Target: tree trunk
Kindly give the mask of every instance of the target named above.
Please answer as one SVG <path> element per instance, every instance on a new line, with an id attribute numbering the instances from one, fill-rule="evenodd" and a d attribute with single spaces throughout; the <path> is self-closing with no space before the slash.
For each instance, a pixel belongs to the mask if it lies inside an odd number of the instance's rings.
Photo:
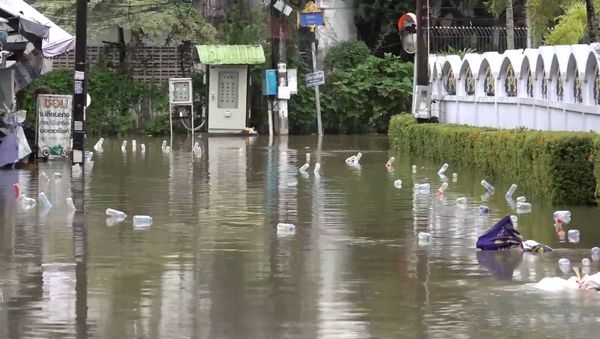
<path id="1" fill-rule="evenodd" d="M 118 43 L 119 57 L 119 67 L 118 67 L 121 74 L 125 74 L 127 71 L 127 59 L 126 61 L 127 55 L 127 47 L 125 41 L 124 35 L 124 31 L 123 27 L 119 26 L 118 29 L 118 40 L 117 45 Z"/>
<path id="2" fill-rule="evenodd" d="M 513 0 L 506 0 L 506 23 L 507 45 L 507 49 L 509 50 L 514 49 L 514 21 L 513 4 Z"/>
<path id="3" fill-rule="evenodd" d="M 586 5 L 588 29 L 588 39 L 589 43 L 592 43 L 597 42 L 598 28 L 597 20 L 593 0 L 586 0 Z"/>
<path id="4" fill-rule="evenodd" d="M 527 35 L 527 48 L 534 48 L 535 45 L 534 40 L 534 26 L 533 21 L 531 16 L 530 5 L 530 0 L 527 0 L 526 4 L 525 13 L 526 17 Z"/>

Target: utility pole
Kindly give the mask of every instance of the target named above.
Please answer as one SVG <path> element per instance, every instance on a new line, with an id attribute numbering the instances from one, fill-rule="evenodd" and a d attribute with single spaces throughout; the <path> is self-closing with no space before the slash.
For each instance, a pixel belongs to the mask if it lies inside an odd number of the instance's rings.
<path id="1" fill-rule="evenodd" d="M 287 87 L 286 45 L 284 31 L 284 25 L 285 15 L 274 8 L 275 0 L 271 0 L 271 36 L 272 58 L 272 67 L 278 69 L 278 87 Z M 280 99 L 278 98 L 273 100 L 277 115 L 275 126 L 276 133 L 280 135 L 289 135 L 288 120 L 288 114 L 287 99 Z"/>
<path id="2" fill-rule="evenodd" d="M 593 0 L 586 0 L 587 21 L 588 25 L 588 36 L 589 43 L 592 43 L 597 42 L 598 29 L 598 25 L 596 16 L 595 11 L 594 4 Z"/>
<path id="3" fill-rule="evenodd" d="M 77 0 L 76 37 L 75 65 L 74 86 L 74 116 L 72 129 L 73 145 L 73 151 L 72 160 L 73 164 L 80 164 L 83 169 L 85 156 L 84 152 L 85 126 L 85 112 L 87 95 L 86 82 L 86 75 L 87 27 L 87 4 L 88 0 Z"/>
<path id="4" fill-rule="evenodd" d="M 429 79 L 427 70 L 428 66 L 428 54 L 426 30 L 428 26 L 428 17 L 427 0 L 417 0 L 416 12 L 415 14 L 417 18 L 417 32 L 415 61 L 416 73 L 416 86 L 427 86 L 429 83 Z"/>

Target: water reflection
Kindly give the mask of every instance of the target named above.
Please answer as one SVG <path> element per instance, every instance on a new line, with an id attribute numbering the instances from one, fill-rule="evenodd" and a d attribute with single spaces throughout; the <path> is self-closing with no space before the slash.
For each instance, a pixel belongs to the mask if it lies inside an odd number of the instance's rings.
<path id="1" fill-rule="evenodd" d="M 515 213 L 502 195 L 482 196 L 481 173 L 449 164 L 460 177 L 451 182 L 436 173 L 441 164 L 389 151 L 386 137 L 295 137 L 269 139 L 260 137 L 202 137 L 174 139 L 172 153 L 162 153 L 159 139 L 137 138 L 148 146 L 145 153 L 120 150 L 122 139 L 105 139 L 104 153 L 94 155 L 94 168 L 86 167 L 84 180 L 71 182 L 70 165 L 57 162 L 43 163 L 38 172 L 0 171 L 0 286 L 6 303 L 0 305 L 0 337 L 140 337 L 247 338 L 316 337 L 364 338 L 371 337 L 507 337 L 497 326 L 511 329 L 511 334 L 533 333 L 537 336 L 592 336 L 600 298 L 581 293 L 547 294 L 527 285 L 549 276 L 565 276 L 556 264 L 563 256 L 578 265 L 600 238 L 600 232 L 593 222 L 598 216 L 597 208 L 573 207 L 573 222 L 561 232 L 552 226 L 552 207 L 534 200 L 532 213 L 519 215 L 519 230 L 525 237 L 550 245 L 555 251 L 544 255 L 514 252 L 482 252 L 475 249 L 475 239 L 502 216 Z M 55 206 L 45 214 L 38 208 L 20 211 L 14 202 L 12 185 L 18 181 L 24 194 L 35 198 L 43 190 Z M 131 217 L 108 228 L 104 211 L 107 207 L 124 210 Z M 136 232 L 130 219 L 135 213 L 153 216 L 153 226 Z M 280 237 L 275 228 L 280 221 L 296 224 L 296 234 Z M 580 230 L 580 242 L 560 242 L 572 228 Z M 362 151 L 361 166 L 347 166 L 345 158 Z M 426 245 L 417 242 L 418 232 L 431 232 L 432 241 Z M 80 207 L 69 215 L 65 199 L 71 195 Z M 310 152 L 311 168 L 306 174 L 297 173 Z M 443 196 L 431 193 L 444 182 L 450 185 Z M 199 142 L 204 152 L 192 157 L 192 142 Z M 414 190 L 414 184 L 430 183 L 429 190 Z M 390 156 L 397 157 L 392 169 L 384 167 Z M 492 208 L 489 214 L 478 213 L 482 203 Z M 320 176 L 313 172 L 315 162 L 323 164 Z M 598 261 L 591 262 L 590 273 L 598 272 Z M 466 196 L 469 202 L 459 206 L 456 199 Z M 402 189 L 393 186 L 398 178 L 404 182 Z M 564 321 L 574 321 L 583 326 L 567 326 Z M 411 173 L 411 164 L 418 164 L 419 172 Z M 511 184 L 494 180 L 495 187 Z"/>

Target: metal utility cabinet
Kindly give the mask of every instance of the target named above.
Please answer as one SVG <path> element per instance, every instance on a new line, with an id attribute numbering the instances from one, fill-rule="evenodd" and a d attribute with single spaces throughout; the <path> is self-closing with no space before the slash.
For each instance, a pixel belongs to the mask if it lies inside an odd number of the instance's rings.
<path id="1" fill-rule="evenodd" d="M 230 45 L 197 45 L 196 53 L 207 77 L 207 101 L 208 133 L 239 133 L 246 129 L 249 111 L 248 102 L 249 66 L 266 62 L 262 46 Z"/>

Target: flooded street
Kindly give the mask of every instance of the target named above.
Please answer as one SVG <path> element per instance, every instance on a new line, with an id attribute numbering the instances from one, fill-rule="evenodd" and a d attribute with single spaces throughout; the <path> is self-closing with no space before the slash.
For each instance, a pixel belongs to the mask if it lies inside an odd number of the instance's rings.
<path id="1" fill-rule="evenodd" d="M 93 154 L 94 165 L 85 169 L 84 187 L 70 186 L 70 164 L 56 161 L 40 164 L 39 171 L 0 171 L 0 338 L 60 337 L 97 338 L 496 338 L 519 337 L 544 338 L 593 338 L 600 329 L 600 294 L 585 291 L 543 292 L 529 285 L 547 276 L 563 276 L 556 263 L 562 256 L 581 266 L 581 258 L 590 257 L 590 247 L 600 246 L 600 209 L 593 207 L 552 206 L 534 200 L 532 214 L 519 214 L 518 229 L 526 239 L 534 239 L 555 249 L 545 256 L 512 252 L 479 252 L 475 247 L 476 238 L 505 215 L 515 214 L 503 196 L 512 182 L 486 177 L 497 189 L 496 195 L 484 196 L 480 172 L 451 163 L 447 172 L 449 186 L 444 197 L 435 197 L 441 180 L 437 172 L 442 164 L 390 150 L 386 136 L 325 136 L 320 143 L 315 135 L 276 138 L 270 147 L 268 137 L 205 137 L 197 137 L 203 151 L 200 157 L 191 155 L 192 139 L 176 139 L 170 153 L 161 151 L 162 138 L 139 138 L 137 150 L 120 151 L 122 139 L 105 139 L 103 153 Z M 552 224 L 552 212 L 557 209 L 571 209 L 574 220 L 566 227 L 581 230 L 581 243 L 561 242 Z M 24 210 L 16 205 L 12 184 L 18 181 L 22 194 L 35 198 L 43 190 L 55 207 L 46 212 L 40 207 Z M 104 215 L 107 207 L 124 211 L 129 217 L 117 224 Z M 133 227 L 133 215 L 150 215 L 154 222 L 148 227 Z M 296 225 L 295 234 L 283 234 L 275 227 L 280 221 Z M 414 183 L 431 183 L 431 195 L 412 192 Z M 418 245 L 417 232 L 431 232 L 432 239 L 429 245 Z M 344 160 L 361 150 L 361 166 L 348 166 Z M 70 214 L 64 199 L 72 195 L 79 211 Z M 306 161 L 309 152 L 311 166 L 305 175 L 297 171 Z M 470 200 L 465 208 L 457 207 L 456 198 L 465 196 Z M 390 172 L 384 165 L 390 156 L 397 157 Z M 313 174 L 314 162 L 322 163 L 320 177 Z M 481 204 L 491 207 L 489 215 L 478 212 Z M 404 186 L 398 190 L 392 183 L 401 178 Z M 598 271 L 598 262 L 592 262 L 591 274 Z M 146 153 L 140 153 L 139 144 L 146 143 Z M 417 174 L 411 173 L 411 164 L 417 164 Z M 452 172 L 459 173 L 457 182 L 452 181 Z M 90 151 L 95 140 L 87 140 Z"/>

